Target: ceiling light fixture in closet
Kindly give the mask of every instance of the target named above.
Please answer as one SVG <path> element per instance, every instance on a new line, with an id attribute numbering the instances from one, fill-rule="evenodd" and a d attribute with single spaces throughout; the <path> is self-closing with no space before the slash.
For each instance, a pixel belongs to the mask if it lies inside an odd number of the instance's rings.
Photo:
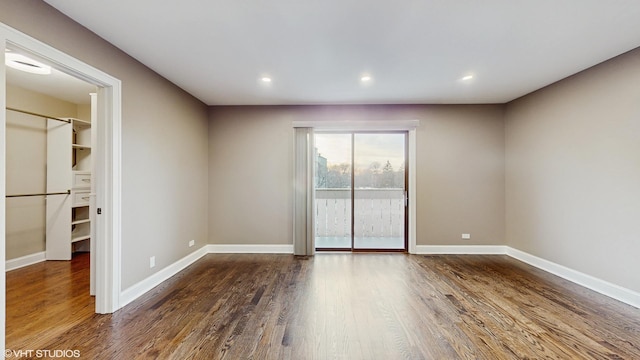
<path id="1" fill-rule="evenodd" d="M 5 54 L 5 64 L 10 67 L 18 70 L 30 73 L 37 74 L 46 75 L 51 74 L 51 67 L 36 61 L 26 56 L 16 53 L 10 52 Z"/>

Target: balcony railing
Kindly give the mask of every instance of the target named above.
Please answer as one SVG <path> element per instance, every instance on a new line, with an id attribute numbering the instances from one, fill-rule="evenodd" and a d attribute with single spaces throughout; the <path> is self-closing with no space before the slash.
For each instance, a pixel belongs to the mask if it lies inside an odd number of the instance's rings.
<path id="1" fill-rule="evenodd" d="M 360 242 L 366 248 L 398 248 L 398 243 L 404 244 L 404 230 L 405 218 L 404 211 L 405 201 L 403 189 L 387 188 L 383 189 L 356 189 L 354 198 L 355 204 L 354 210 L 355 214 L 354 232 L 356 243 Z M 316 189 L 316 243 L 318 247 L 323 247 L 323 243 L 339 242 L 344 244 L 344 239 L 348 239 L 350 247 L 351 227 L 351 189 Z M 390 241 L 397 245 L 384 244 Z"/>

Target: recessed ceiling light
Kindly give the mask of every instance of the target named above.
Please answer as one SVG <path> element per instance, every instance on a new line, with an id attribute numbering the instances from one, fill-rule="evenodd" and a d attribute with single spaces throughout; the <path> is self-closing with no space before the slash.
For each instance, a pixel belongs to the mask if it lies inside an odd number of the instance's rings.
<path id="1" fill-rule="evenodd" d="M 30 73 L 37 74 L 47 75 L 51 73 L 51 67 L 47 65 L 38 62 L 26 56 L 19 54 L 10 52 L 5 54 L 5 64 L 10 67 L 18 70 Z"/>
<path id="2" fill-rule="evenodd" d="M 265 83 L 269 83 L 273 80 L 269 77 L 265 77 L 267 76 L 261 78 L 262 83 L 263 82 Z"/>
<path id="3" fill-rule="evenodd" d="M 475 77 L 472 75 L 467 75 L 463 77 L 462 76 L 461 80 L 466 81 L 473 79 Z"/>
<path id="4" fill-rule="evenodd" d="M 372 77 L 368 75 L 365 75 L 360 78 L 360 80 L 363 82 L 367 82 L 372 80 Z"/>

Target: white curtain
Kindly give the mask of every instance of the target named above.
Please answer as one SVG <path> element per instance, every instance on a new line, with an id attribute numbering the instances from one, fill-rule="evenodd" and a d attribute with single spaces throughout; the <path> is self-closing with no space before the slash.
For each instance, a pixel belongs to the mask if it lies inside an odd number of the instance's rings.
<path id="1" fill-rule="evenodd" d="M 313 128 L 309 127 L 295 127 L 295 162 L 294 166 L 295 176 L 294 211 L 294 255 L 313 255 L 315 251 L 314 240 L 315 233 L 314 200 L 313 192 L 314 186 L 315 151 L 314 146 Z"/>

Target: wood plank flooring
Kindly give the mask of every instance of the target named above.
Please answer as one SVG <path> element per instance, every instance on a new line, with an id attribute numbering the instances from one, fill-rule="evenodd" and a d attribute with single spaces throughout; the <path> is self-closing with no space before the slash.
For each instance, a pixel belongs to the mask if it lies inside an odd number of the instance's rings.
<path id="1" fill-rule="evenodd" d="M 79 349 L 82 359 L 535 359 L 640 359 L 640 310 L 598 294 L 505 256 L 420 256 L 400 254 L 324 254 L 307 258 L 284 255 L 208 255 L 116 313 L 108 315 L 93 315 L 94 301 L 88 294 L 88 256 L 81 256 L 70 262 L 47 262 L 7 273 L 7 349 Z"/>

